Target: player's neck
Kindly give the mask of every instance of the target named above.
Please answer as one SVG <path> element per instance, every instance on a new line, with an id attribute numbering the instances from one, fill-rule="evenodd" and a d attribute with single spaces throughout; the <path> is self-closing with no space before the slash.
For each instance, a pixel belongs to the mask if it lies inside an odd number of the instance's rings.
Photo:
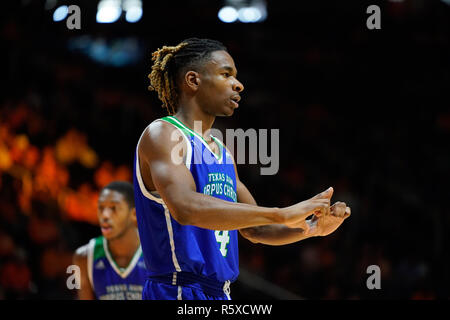
<path id="1" fill-rule="evenodd" d="M 176 118 L 180 120 L 184 124 L 199 134 L 203 137 L 205 137 L 205 132 L 211 129 L 215 120 L 215 116 L 204 112 L 197 106 L 190 107 L 184 107 L 180 108 L 175 115 Z"/>
<path id="2" fill-rule="evenodd" d="M 133 228 L 129 228 L 124 235 L 119 238 L 108 240 L 108 248 L 114 258 L 123 257 L 130 257 L 130 260 L 139 247 L 140 244 L 137 229 Z"/>

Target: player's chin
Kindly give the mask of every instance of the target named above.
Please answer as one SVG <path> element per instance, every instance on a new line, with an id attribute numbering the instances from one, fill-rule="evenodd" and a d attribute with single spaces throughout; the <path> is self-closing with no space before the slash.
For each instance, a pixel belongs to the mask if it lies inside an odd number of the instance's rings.
<path id="1" fill-rule="evenodd" d="M 232 116 L 234 113 L 234 109 L 231 109 L 227 114 L 226 112 L 225 116 Z"/>
<path id="2" fill-rule="evenodd" d="M 107 229 L 108 230 L 103 229 L 101 230 L 102 232 L 103 237 L 107 239 L 108 240 L 114 239 L 116 235 L 113 229 L 111 228 Z"/>
<path id="3" fill-rule="evenodd" d="M 224 116 L 228 117 L 233 115 L 234 113 L 234 109 L 236 109 L 232 107 L 227 105 L 226 107 L 225 105 L 225 109 L 224 107 L 219 114 L 219 116 Z"/>

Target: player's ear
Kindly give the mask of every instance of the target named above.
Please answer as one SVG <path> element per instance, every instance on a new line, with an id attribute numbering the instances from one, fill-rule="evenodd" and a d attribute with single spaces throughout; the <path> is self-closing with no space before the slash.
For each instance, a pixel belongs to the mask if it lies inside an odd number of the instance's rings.
<path id="1" fill-rule="evenodd" d="M 187 87 L 194 92 L 197 91 L 199 86 L 201 82 L 199 75 L 199 73 L 195 71 L 187 71 L 184 77 L 184 82 Z"/>

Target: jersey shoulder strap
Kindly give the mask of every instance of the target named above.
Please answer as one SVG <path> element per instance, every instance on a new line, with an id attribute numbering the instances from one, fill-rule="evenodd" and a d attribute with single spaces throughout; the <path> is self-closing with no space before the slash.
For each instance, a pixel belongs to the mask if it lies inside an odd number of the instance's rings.
<path id="1" fill-rule="evenodd" d="M 88 266 L 88 277 L 92 288 L 94 288 L 93 270 L 94 266 L 94 262 L 98 259 L 105 256 L 105 253 L 103 243 L 103 236 L 99 236 L 101 237 L 94 238 L 89 241 L 88 246 L 88 254 L 87 258 Z"/>
<path id="2" fill-rule="evenodd" d="M 189 142 L 195 137 L 200 143 L 204 145 L 204 147 L 210 151 L 212 155 L 216 158 L 219 163 L 221 164 L 224 151 L 224 146 L 222 142 L 214 136 L 210 135 L 218 147 L 219 151 L 219 154 L 216 154 L 210 147 L 206 141 L 201 135 L 194 131 L 179 120 L 173 116 L 169 116 L 158 119 L 159 120 L 165 121 L 172 124 L 178 129 L 179 129 L 185 138 L 188 144 L 189 149 Z"/>

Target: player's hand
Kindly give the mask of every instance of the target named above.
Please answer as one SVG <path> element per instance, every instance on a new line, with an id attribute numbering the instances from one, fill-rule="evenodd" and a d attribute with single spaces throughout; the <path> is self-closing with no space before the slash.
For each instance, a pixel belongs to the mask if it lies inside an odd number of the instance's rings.
<path id="1" fill-rule="evenodd" d="M 318 216 L 330 214 L 330 201 L 332 196 L 334 192 L 334 188 L 330 187 L 328 189 L 316 195 L 310 199 L 303 202 L 309 201 L 310 202 L 319 201 L 324 202 L 328 205 L 325 207 L 310 213 Z"/>
<path id="2" fill-rule="evenodd" d="M 325 236 L 330 234 L 334 232 L 343 222 L 346 219 L 351 215 L 351 209 L 343 202 L 337 202 L 330 207 L 330 214 L 318 216 L 316 214 L 311 220 L 307 220 L 309 232 L 313 232 L 319 236 Z"/>
<path id="3" fill-rule="evenodd" d="M 330 215 L 330 200 L 334 191 L 332 187 L 331 187 L 326 190 L 307 200 L 301 202 L 295 205 L 285 208 L 283 212 L 284 216 L 284 224 L 291 228 L 306 228 L 305 219 L 313 214 L 318 217 L 325 215 Z"/>
<path id="4" fill-rule="evenodd" d="M 350 215 L 350 207 L 347 207 L 345 202 L 339 202 L 339 201 L 335 203 L 330 207 L 330 214 L 337 217 L 343 217 L 347 214 Z"/>

